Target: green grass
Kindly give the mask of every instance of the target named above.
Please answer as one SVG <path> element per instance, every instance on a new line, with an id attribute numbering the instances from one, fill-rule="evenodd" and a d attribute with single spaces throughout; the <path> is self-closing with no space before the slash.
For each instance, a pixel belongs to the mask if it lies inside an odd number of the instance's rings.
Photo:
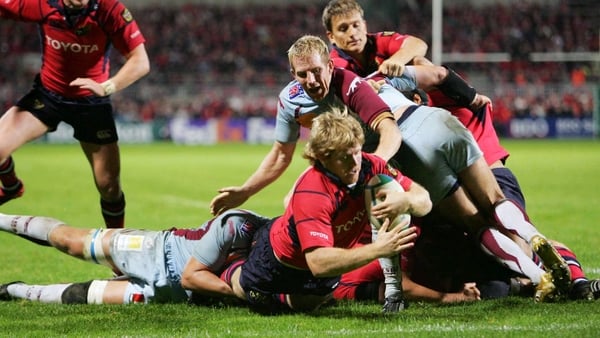
<path id="1" fill-rule="evenodd" d="M 215 307 L 193 307 L 185 305 L 113 306 L 69 305 L 48 305 L 21 301 L 0 303 L 0 336 L 52 337 L 56 336 L 203 337 L 307 337 L 312 336 L 349 337 L 382 336 L 469 337 L 495 336 L 510 337 L 596 337 L 600 329 L 600 301 L 550 304 L 535 304 L 529 299 L 510 298 L 499 300 L 449 306 L 415 303 L 406 311 L 394 316 L 381 316 L 378 304 L 343 303 L 311 315 L 294 315 L 264 317 L 251 313 L 245 308 Z M 214 146 L 196 147 L 155 144 L 155 145 L 122 145 L 122 179 L 127 198 L 127 226 L 136 228 L 161 229 L 172 226 L 194 226 L 209 218 L 208 205 L 219 187 L 240 184 L 253 172 L 269 149 L 269 146 L 231 144 Z M 600 264 L 597 253 L 600 246 L 600 231 L 597 223 L 600 218 L 600 179 L 597 172 L 600 167 L 600 143 L 589 141 L 502 141 L 512 154 L 508 163 L 519 178 L 527 199 L 529 215 L 543 233 L 568 245 L 577 253 L 590 278 L 600 278 Z M 92 228 L 102 226 L 97 194 L 93 185 L 90 170 L 78 146 L 29 144 L 15 153 L 17 171 L 26 184 L 26 195 L 0 207 L 2 213 L 45 215 L 55 217 L 77 226 Z M 32 283 L 57 283 L 110 277 L 111 273 L 105 268 L 76 260 L 49 248 L 41 247 L 6 233 L 0 233 L 0 282 L 22 280 Z M 282 212 L 282 199 L 295 178 L 307 165 L 298 154 L 285 176 L 247 202 L 244 207 L 271 216 Z"/>

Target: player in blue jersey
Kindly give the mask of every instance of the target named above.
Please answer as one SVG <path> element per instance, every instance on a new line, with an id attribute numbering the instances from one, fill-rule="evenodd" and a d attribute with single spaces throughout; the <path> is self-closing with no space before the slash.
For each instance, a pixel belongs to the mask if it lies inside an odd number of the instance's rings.
<path id="1" fill-rule="evenodd" d="M 362 122 L 364 127 L 376 131 L 380 136 L 380 142 L 374 151 L 376 155 L 387 161 L 394 155 L 400 146 L 401 136 L 389 107 L 376 94 L 367 82 L 350 71 L 339 68 L 335 68 L 329 54 L 328 46 L 322 39 L 315 36 L 303 36 L 294 43 L 288 51 L 289 62 L 294 79 L 280 92 L 275 132 L 275 138 L 272 148 L 255 172 L 250 176 L 242 186 L 234 186 L 221 188 L 218 195 L 211 202 L 211 213 L 217 214 L 240 205 L 253 195 L 280 177 L 290 164 L 300 135 L 301 127 L 309 128 L 314 117 L 337 106 L 342 112 L 347 108 Z"/>
<path id="2" fill-rule="evenodd" d="M 0 286 L 0 300 L 23 299 L 48 303 L 89 304 L 167 303 L 189 301 L 192 295 L 234 297 L 231 287 L 218 277 L 222 270 L 229 264 L 247 255 L 255 231 L 271 220 L 246 210 L 233 209 L 192 229 L 173 229 L 162 231 L 127 229 L 93 229 L 72 227 L 59 220 L 50 217 L 10 215 L 0 214 L 0 230 L 20 236 L 42 245 L 51 246 L 74 257 L 106 266 L 123 275 L 114 279 L 96 280 L 80 283 L 71 283 L 47 285 L 29 285 L 18 281 Z"/>

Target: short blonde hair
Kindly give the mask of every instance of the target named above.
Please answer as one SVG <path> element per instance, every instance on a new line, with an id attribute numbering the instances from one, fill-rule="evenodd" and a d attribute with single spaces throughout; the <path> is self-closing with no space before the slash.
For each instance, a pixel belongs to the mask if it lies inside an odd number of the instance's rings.
<path id="1" fill-rule="evenodd" d="M 353 12 L 358 12 L 364 18 L 364 12 L 361 6 L 354 0 L 331 0 L 326 6 L 323 11 L 322 16 L 322 23 L 324 27 L 327 31 L 332 31 L 332 18 L 335 16 L 345 16 Z"/>
<path id="2" fill-rule="evenodd" d="M 291 71 L 294 72 L 293 59 L 296 58 L 306 58 L 310 57 L 316 53 L 320 56 L 322 61 L 325 63 L 329 62 L 330 58 L 328 45 L 326 44 L 324 40 L 317 36 L 311 35 L 304 35 L 295 41 L 292 45 L 288 50 L 288 57 L 290 65 Z"/>
<path id="3" fill-rule="evenodd" d="M 303 157 L 313 164 L 320 158 L 326 158 L 337 152 L 344 152 L 354 147 L 363 145 L 364 141 L 364 133 L 361 124 L 353 117 L 345 111 L 343 111 L 338 108 L 331 108 L 330 111 L 319 115 L 313 119 L 309 139 L 304 148 Z"/>

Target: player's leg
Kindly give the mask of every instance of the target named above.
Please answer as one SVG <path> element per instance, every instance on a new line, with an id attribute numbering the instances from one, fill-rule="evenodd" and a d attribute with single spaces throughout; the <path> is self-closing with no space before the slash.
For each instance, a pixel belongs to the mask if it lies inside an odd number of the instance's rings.
<path id="1" fill-rule="evenodd" d="M 105 221 L 107 228 L 122 228 L 124 225 L 125 209 L 125 196 L 121 189 L 120 180 L 120 154 L 118 144 L 115 142 L 107 144 L 96 144 L 84 142 L 80 142 L 82 148 L 91 166 L 93 173 L 96 186 L 100 195 L 100 202 L 102 215 Z"/>
<path id="2" fill-rule="evenodd" d="M 29 112 L 15 106 L 12 106 L 5 114 L 0 117 L 0 138 L 3 140 L 0 143 L 0 205 L 5 203 L 12 199 L 20 197 L 24 192 L 24 186 L 21 180 L 17 176 L 15 170 L 15 163 L 11 155 L 13 152 L 24 144 L 41 136 L 48 130 L 47 126 Z"/>
<path id="3" fill-rule="evenodd" d="M 383 313 L 392 313 L 401 311 L 408 308 L 408 303 L 404 298 L 402 286 L 402 276 L 400 266 L 400 255 L 395 255 L 391 257 L 382 257 L 377 260 L 381 268 L 383 274 L 384 294 L 384 303 L 382 309 Z M 372 230 L 372 242 L 375 242 L 377 238 L 378 230 L 373 227 Z"/>
<path id="4" fill-rule="evenodd" d="M 498 230 L 489 226 L 486 220 L 475 205 L 471 201 L 462 187 L 458 187 L 453 193 L 438 204 L 434 209 L 446 220 L 458 227 L 465 227 L 467 231 L 479 240 L 482 249 L 501 264 L 518 273 L 527 276 L 537 287 L 536 300 L 542 301 L 551 297 L 554 295 L 555 289 L 551 276 L 531 260 L 517 243 Z"/>
<path id="5" fill-rule="evenodd" d="M 439 84 L 443 82 L 448 75 L 448 69 L 444 67 L 440 66 L 428 65 L 420 65 L 416 66 L 413 66 L 415 70 L 416 83 L 418 84 L 418 88 L 422 89 L 426 91 L 433 89 Z M 406 68 L 408 69 L 412 66 L 407 66 Z"/>
<path id="6" fill-rule="evenodd" d="M 126 297 L 127 293 L 131 286 L 128 280 L 93 280 L 88 282 L 78 283 L 55 284 L 43 285 L 31 285 L 20 282 L 16 282 L 0 285 L 0 300 L 5 300 L 22 299 L 47 303 L 72 304 L 120 304 L 136 302 L 136 299 L 144 299 L 143 294 L 141 298 L 135 297 Z"/>
<path id="7" fill-rule="evenodd" d="M 59 220 L 50 217 L 36 216 L 8 215 L 0 214 L 0 231 L 9 232 L 41 245 L 51 246 L 71 256 L 98 264 L 102 264 L 115 270 L 109 248 L 111 235 L 114 230 L 94 229 L 87 229 L 72 227 Z"/>

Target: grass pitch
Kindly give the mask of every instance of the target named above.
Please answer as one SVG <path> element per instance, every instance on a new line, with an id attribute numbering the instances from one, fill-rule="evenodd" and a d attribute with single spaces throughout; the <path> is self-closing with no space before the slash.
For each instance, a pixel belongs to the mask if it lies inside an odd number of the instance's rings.
<path id="1" fill-rule="evenodd" d="M 412 303 L 408 310 L 393 316 L 382 316 L 378 304 L 343 303 L 310 315 L 260 316 L 241 308 L 223 306 L 209 307 L 194 307 L 186 305 L 112 306 L 70 305 L 50 305 L 20 301 L 0 303 L 0 336 L 31 337 L 77 336 L 94 337 L 187 337 L 191 336 L 220 337 L 323 337 L 410 336 L 429 337 L 480 337 L 484 336 L 555 337 L 596 337 L 600 331 L 600 301 L 536 304 L 530 299 L 509 298 L 468 304 L 444 305 Z M 234 144 L 190 147 L 168 144 L 122 145 L 122 180 L 127 199 L 127 223 L 129 227 L 152 229 L 194 226 L 209 218 L 208 205 L 219 187 L 241 184 L 255 169 L 271 146 Z M 595 141 L 507 141 L 503 144 L 512 154 L 507 163 L 519 179 L 527 199 L 527 209 L 533 221 L 543 233 L 570 246 L 576 253 L 590 278 L 600 278 L 600 228 L 596 225 L 600 218 L 600 180 L 597 173 L 600 168 L 600 143 Z M 27 186 L 23 197 L 0 207 L 2 213 L 52 216 L 77 226 L 93 228 L 102 226 L 98 199 L 89 167 L 77 145 L 53 145 L 29 144 L 14 154 L 18 173 Z M 79 281 L 111 277 L 109 269 L 73 259 L 50 248 L 41 247 L 6 233 L 0 233 L 0 283 L 17 280 L 40 284 Z M 249 200 L 243 207 L 271 216 L 282 213 L 282 199 L 298 174 L 307 166 L 300 156 L 300 146 L 295 160 L 282 178 Z"/>

